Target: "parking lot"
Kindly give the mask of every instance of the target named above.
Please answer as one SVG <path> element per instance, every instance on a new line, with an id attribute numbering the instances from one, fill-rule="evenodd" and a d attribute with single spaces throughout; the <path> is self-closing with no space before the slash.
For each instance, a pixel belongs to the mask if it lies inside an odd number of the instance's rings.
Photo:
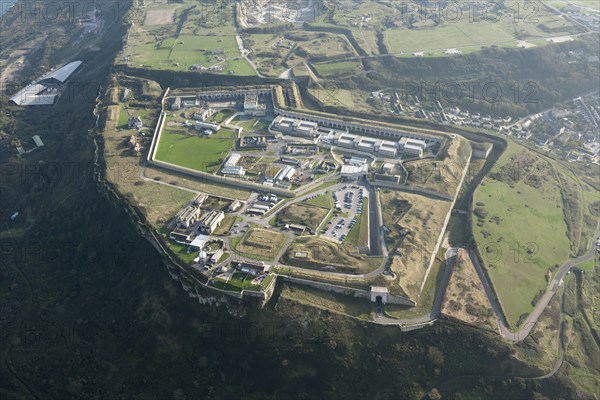
<path id="1" fill-rule="evenodd" d="M 360 215 L 363 211 L 362 208 L 363 202 L 362 197 L 368 197 L 368 190 L 362 186 L 354 184 L 348 184 L 332 192 L 333 199 L 335 203 L 336 213 L 327 225 L 323 229 L 320 233 L 326 238 L 343 243 L 348 233 L 360 217 Z"/>

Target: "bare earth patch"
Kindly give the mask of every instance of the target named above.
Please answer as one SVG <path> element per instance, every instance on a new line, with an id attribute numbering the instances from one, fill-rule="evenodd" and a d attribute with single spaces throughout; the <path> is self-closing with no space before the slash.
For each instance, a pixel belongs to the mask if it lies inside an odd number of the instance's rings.
<path id="1" fill-rule="evenodd" d="M 402 291 L 412 299 L 417 298 L 437 241 L 440 237 L 442 227 L 451 203 L 447 201 L 437 200 L 418 195 L 403 192 L 382 190 L 381 197 L 383 216 L 387 228 L 392 232 L 386 237 L 386 241 L 399 239 L 398 232 L 406 229 L 408 233 L 404 238 L 393 256 L 391 268 L 393 272 L 397 274 Z M 392 205 L 402 200 L 408 201 L 412 205 L 408 211 L 398 219 Z"/>
<path id="2" fill-rule="evenodd" d="M 175 10 L 175 8 L 171 9 L 147 10 L 144 25 L 150 26 L 163 25 L 169 24 L 173 22 L 173 17 Z"/>
<path id="3" fill-rule="evenodd" d="M 446 292 L 442 306 L 441 312 L 460 321 L 480 327 L 490 329 L 495 329 L 497 328 L 493 311 L 485 293 L 483 286 L 469 258 L 464 249 L 460 249 Z"/>

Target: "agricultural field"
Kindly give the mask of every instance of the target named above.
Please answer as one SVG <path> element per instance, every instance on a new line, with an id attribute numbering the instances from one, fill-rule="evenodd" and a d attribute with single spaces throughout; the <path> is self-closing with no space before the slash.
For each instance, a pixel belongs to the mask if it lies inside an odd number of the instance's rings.
<path id="1" fill-rule="evenodd" d="M 336 272 L 341 272 L 359 274 L 369 272 L 377 268 L 381 264 L 382 258 L 367 257 L 362 255 L 352 254 L 346 246 L 340 245 L 331 241 L 307 236 L 303 237 L 297 237 L 288 248 L 284 254 L 281 261 L 289 265 L 310 269 L 320 270 L 325 267 L 334 267 Z"/>
<path id="2" fill-rule="evenodd" d="M 596 12 L 600 12 L 600 3 L 594 1 L 586 0 L 542 0 L 543 2 L 548 4 L 560 10 L 563 10 L 565 6 L 570 5 L 582 7 L 581 13 Z"/>
<path id="3" fill-rule="evenodd" d="M 383 33 L 384 43 L 388 53 L 398 56 L 443 56 L 480 50 L 483 46 L 527 47 L 546 44 L 549 38 L 573 35 L 582 32 L 578 26 L 562 17 L 555 12 L 538 5 L 533 6 L 525 0 L 508 1 L 501 9 L 485 10 L 483 6 L 476 3 L 458 2 L 464 6 L 459 10 L 455 3 L 451 3 L 439 12 L 431 10 L 425 13 L 419 13 L 421 2 L 415 0 L 395 3 L 384 3 L 372 0 L 361 2 L 342 1 L 317 20 L 311 23 L 313 26 L 348 29 L 361 48 L 368 54 L 378 54 L 380 50 L 377 41 L 377 33 Z"/>
<path id="4" fill-rule="evenodd" d="M 328 213 L 329 209 L 308 204 L 296 203 L 286 207 L 279 212 L 277 216 L 277 224 L 299 224 L 307 226 L 310 229 L 315 230 L 320 224 Z"/>
<path id="5" fill-rule="evenodd" d="M 469 17 L 467 9 L 460 14 L 449 15 L 441 24 L 436 26 L 431 19 L 423 22 L 422 18 L 414 24 L 408 23 L 398 28 L 390 29 L 385 32 L 385 41 L 388 51 L 392 54 L 431 55 L 446 55 L 476 51 L 486 46 L 500 46 L 509 47 L 543 45 L 548 38 L 567 36 L 581 32 L 579 27 L 558 15 L 542 7 L 532 11 L 524 0 L 508 2 L 504 9 L 486 18 L 482 11 L 473 11 L 473 17 Z"/>
<path id="6" fill-rule="evenodd" d="M 474 236 L 505 312 L 509 323 L 515 325 L 522 314 L 528 314 L 533 308 L 532 302 L 537 293 L 546 289 L 548 272 L 564 262 L 569 257 L 570 245 L 561 196 L 561 187 L 550 162 L 514 143 L 510 142 L 507 149 L 491 172 L 483 181 L 474 193 L 472 227 Z"/>
<path id="7" fill-rule="evenodd" d="M 259 260 L 268 261 L 273 261 L 286 241 L 286 235 L 274 231 L 256 227 L 252 227 L 236 244 L 231 246 L 234 248 L 235 252 L 243 256 Z"/>
<path id="8" fill-rule="evenodd" d="M 450 210 L 450 201 L 435 200 L 419 195 L 383 189 L 380 193 L 384 225 L 387 229 L 386 236 L 386 243 L 389 248 L 394 248 L 394 243 L 398 244 L 397 251 L 390 254 L 392 261 L 391 270 L 398 275 L 398 280 L 394 284 L 411 299 L 416 299 L 420 294 L 420 288 L 430 263 L 435 246 L 440 236 L 446 216 Z M 403 229 L 407 229 L 404 236 L 400 233 Z"/>
<path id="9" fill-rule="evenodd" d="M 231 150 L 235 149 L 235 136 L 233 132 L 223 129 L 217 133 L 207 137 L 200 137 L 195 134 L 183 134 L 178 131 L 165 127 L 162 132 L 155 158 L 159 160 L 205 172 L 216 172 Z"/>
<path id="10" fill-rule="evenodd" d="M 129 31 L 127 42 L 117 60 L 131 66 L 163 70 L 188 71 L 193 66 L 219 69 L 211 69 L 206 72 L 221 74 L 231 74 L 249 76 L 255 76 L 253 68 L 241 55 L 236 39 L 236 31 L 232 23 L 233 17 L 233 10 L 231 3 L 223 2 L 224 7 L 215 12 L 217 5 L 196 4 L 190 0 L 186 0 L 180 4 L 164 4 L 145 7 L 145 18 L 135 22 Z"/>

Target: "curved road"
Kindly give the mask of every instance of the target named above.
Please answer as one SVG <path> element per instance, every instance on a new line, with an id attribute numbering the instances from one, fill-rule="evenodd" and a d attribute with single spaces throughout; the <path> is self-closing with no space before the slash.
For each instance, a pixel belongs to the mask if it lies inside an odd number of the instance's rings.
<path id="1" fill-rule="evenodd" d="M 496 296 L 483 272 L 482 268 L 477 259 L 473 254 L 469 254 L 475 268 L 484 286 L 488 298 L 495 312 L 501 336 L 508 340 L 516 342 L 524 340 L 530 333 L 532 329 L 554 295 L 562 284 L 564 276 L 574 267 L 595 257 L 596 253 L 596 244 L 600 236 L 600 225 L 597 230 L 590 250 L 585 254 L 576 258 L 571 259 L 564 263 L 555 274 L 546 291 L 527 318 L 522 326 L 518 331 L 514 332 L 510 330 L 507 323 Z"/>
<path id="2" fill-rule="evenodd" d="M 542 298 L 538 301 L 520 329 L 515 332 L 510 330 L 495 293 L 485 275 L 482 268 L 474 254 L 469 253 L 472 262 L 483 285 L 489 301 L 495 313 L 500 334 L 504 339 L 515 342 L 520 342 L 528 336 L 552 298 L 562 285 L 564 277 L 573 267 L 590 260 L 596 256 L 596 244 L 600 237 L 600 225 L 599 225 L 591 248 L 586 254 L 569 260 L 562 265 L 554 276 Z M 397 325 L 402 327 L 429 324 L 435 321 L 440 313 L 441 306 L 449 280 L 457 250 L 456 248 L 449 248 L 446 252 L 446 259 L 441 282 L 438 288 L 431 312 L 422 316 L 409 319 L 396 319 L 383 316 L 377 316 L 374 322 L 384 325 Z M 554 371 L 544 376 L 550 376 L 561 366 L 558 362 Z M 559 334 L 562 338 L 563 330 L 561 319 L 561 326 Z"/>

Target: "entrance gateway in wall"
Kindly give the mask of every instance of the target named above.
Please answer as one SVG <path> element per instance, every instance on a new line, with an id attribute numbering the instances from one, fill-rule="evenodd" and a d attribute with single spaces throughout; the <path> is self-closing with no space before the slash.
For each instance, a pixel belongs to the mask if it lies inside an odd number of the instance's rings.
<path id="1" fill-rule="evenodd" d="M 383 304 L 387 303 L 389 291 L 387 287 L 385 287 L 371 286 L 371 301 L 375 303 L 377 303 L 378 299 L 379 298 L 382 304 Z"/>

